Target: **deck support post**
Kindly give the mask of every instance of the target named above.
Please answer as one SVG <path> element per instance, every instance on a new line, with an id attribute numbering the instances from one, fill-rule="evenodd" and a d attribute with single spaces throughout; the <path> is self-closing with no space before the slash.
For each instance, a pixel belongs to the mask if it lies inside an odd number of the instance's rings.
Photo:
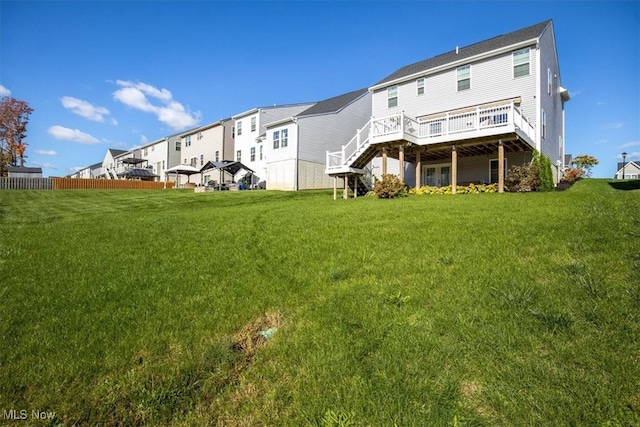
<path id="1" fill-rule="evenodd" d="M 354 175 L 354 198 L 357 198 L 358 196 L 358 186 L 357 188 L 358 182 L 358 176 L 356 175 Z"/>
<path id="2" fill-rule="evenodd" d="M 415 172 L 416 178 L 416 188 L 420 188 L 421 186 L 421 172 L 422 168 L 421 155 L 421 147 L 419 147 L 418 149 L 417 147 L 416 158 L 416 174 Z"/>
<path id="3" fill-rule="evenodd" d="M 387 173 L 387 150 L 388 149 L 384 148 L 382 150 L 382 175 L 386 175 Z"/>
<path id="4" fill-rule="evenodd" d="M 503 194 L 504 190 L 504 146 L 502 140 L 499 140 L 498 147 L 498 192 Z"/>
<path id="5" fill-rule="evenodd" d="M 334 177 L 334 186 L 333 197 L 334 201 L 337 200 L 337 182 L 338 178 L 336 174 Z"/>
<path id="6" fill-rule="evenodd" d="M 347 198 L 348 200 L 348 175 L 345 175 L 343 180 L 344 182 L 343 198 L 346 200 Z"/>
<path id="7" fill-rule="evenodd" d="M 404 163 L 405 155 L 404 157 L 405 151 L 404 153 L 405 148 L 402 144 L 399 148 L 399 177 L 402 182 L 404 182 Z"/>
<path id="8" fill-rule="evenodd" d="M 452 194 L 456 194 L 457 188 L 457 153 L 455 145 L 452 145 L 452 157 L 451 176 Z"/>

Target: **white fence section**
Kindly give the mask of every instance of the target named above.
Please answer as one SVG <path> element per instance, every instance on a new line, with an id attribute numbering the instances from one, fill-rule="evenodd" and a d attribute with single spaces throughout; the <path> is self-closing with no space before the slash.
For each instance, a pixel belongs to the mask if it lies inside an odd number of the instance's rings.
<path id="1" fill-rule="evenodd" d="M 0 177 L 0 190 L 32 190 L 53 189 L 54 187 L 53 181 L 49 178 L 33 178 L 11 177 Z"/>

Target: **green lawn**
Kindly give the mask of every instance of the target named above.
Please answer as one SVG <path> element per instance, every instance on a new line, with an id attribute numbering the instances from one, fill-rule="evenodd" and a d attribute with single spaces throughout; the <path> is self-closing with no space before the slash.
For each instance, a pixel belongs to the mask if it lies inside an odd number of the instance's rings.
<path id="1" fill-rule="evenodd" d="M 588 179 L 560 193 L 417 196 L 393 200 L 366 198 L 332 201 L 331 192 L 232 192 L 197 194 L 185 191 L 0 191 L 0 424 L 9 423 L 10 410 L 28 410 L 28 424 L 38 424 L 31 410 L 56 412 L 55 425 L 207 425 L 538 426 L 640 426 L 640 191 L 636 185 L 614 187 L 606 180 Z"/>

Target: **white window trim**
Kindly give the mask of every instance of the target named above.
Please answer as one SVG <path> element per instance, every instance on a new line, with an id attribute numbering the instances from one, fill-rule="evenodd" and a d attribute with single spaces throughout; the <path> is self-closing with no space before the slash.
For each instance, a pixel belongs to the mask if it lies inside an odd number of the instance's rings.
<path id="1" fill-rule="evenodd" d="M 280 146 L 281 148 L 288 147 L 288 129 L 282 129 L 280 133 Z"/>
<path id="2" fill-rule="evenodd" d="M 416 92 L 418 96 L 423 96 L 425 93 L 425 78 L 420 78 L 416 80 Z M 421 91 L 422 89 L 422 93 Z"/>
<path id="3" fill-rule="evenodd" d="M 398 85 L 394 85 L 387 88 L 387 108 L 396 108 L 399 104 L 398 94 L 399 90 L 399 86 Z M 393 97 L 389 96 L 391 95 L 391 90 L 395 88 L 395 96 Z M 390 105 L 390 101 L 395 98 L 395 105 Z"/>
<path id="4" fill-rule="evenodd" d="M 273 137 L 273 149 L 279 149 L 280 147 L 280 131 L 274 131 L 272 135 Z"/>
<path id="5" fill-rule="evenodd" d="M 236 125 L 236 135 L 238 136 L 242 135 L 242 121 L 238 121 Z"/>
<path id="6" fill-rule="evenodd" d="M 547 130 L 546 128 L 547 124 L 547 120 L 546 113 L 544 109 L 542 109 L 541 112 L 541 138 L 546 139 Z"/>
<path id="7" fill-rule="evenodd" d="M 251 132 L 255 132 L 257 127 L 257 119 L 256 117 L 252 117 L 251 120 Z"/>
<path id="8" fill-rule="evenodd" d="M 512 78 L 515 78 L 514 79 L 531 75 L 531 49 L 529 48 L 525 48 L 516 51 L 512 53 Z M 527 63 L 529 67 L 528 68 L 528 73 L 520 76 L 516 76 L 515 73 L 515 66 L 516 68 L 515 59 L 515 55 L 516 53 L 526 51 L 524 50 L 528 51 L 529 55 L 529 59 Z M 524 65 L 522 64 L 517 64 L 520 65 Z"/>
<path id="9" fill-rule="evenodd" d="M 470 64 L 462 66 L 456 68 L 456 92 L 459 92 L 467 90 L 471 90 L 472 86 L 472 69 L 471 64 Z M 463 69 L 464 68 L 468 68 L 469 70 L 469 78 L 468 76 L 469 83 L 469 87 L 465 89 L 460 90 L 459 88 L 459 84 L 462 80 L 463 81 L 468 79 L 459 79 L 459 70 Z"/>
<path id="10" fill-rule="evenodd" d="M 552 73 L 550 68 L 548 68 L 548 74 L 547 72 L 548 82 L 547 87 L 548 93 L 551 97 L 553 92 Z"/>

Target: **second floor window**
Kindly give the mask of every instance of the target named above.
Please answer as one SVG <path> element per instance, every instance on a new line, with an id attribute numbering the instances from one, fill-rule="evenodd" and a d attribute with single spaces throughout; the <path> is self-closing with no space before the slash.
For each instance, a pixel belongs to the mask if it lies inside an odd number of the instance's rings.
<path id="1" fill-rule="evenodd" d="M 280 145 L 280 132 L 278 131 L 274 131 L 273 134 L 273 147 L 274 149 L 278 149 Z"/>
<path id="2" fill-rule="evenodd" d="M 237 123 L 237 134 L 239 137 L 242 133 L 242 122 L 240 121 L 238 122 Z"/>
<path id="3" fill-rule="evenodd" d="M 256 117 L 252 117 L 251 120 L 251 132 L 255 132 L 256 130 Z"/>
<path id="4" fill-rule="evenodd" d="M 251 147 L 250 152 L 250 159 L 252 162 L 255 161 L 255 147 Z"/>
<path id="5" fill-rule="evenodd" d="M 388 88 L 387 92 L 388 98 L 388 108 L 396 107 L 398 104 L 398 85 Z"/>
<path id="6" fill-rule="evenodd" d="M 191 135 L 189 135 L 185 137 L 185 146 L 187 147 L 191 146 Z"/>
<path id="7" fill-rule="evenodd" d="M 219 151 L 216 151 L 215 154 L 215 161 L 218 162 L 219 162 Z"/>
<path id="8" fill-rule="evenodd" d="M 200 156 L 200 166 L 203 166 L 204 164 L 204 156 L 202 153 Z"/>
<path id="9" fill-rule="evenodd" d="M 514 78 L 522 76 L 530 75 L 530 49 L 526 48 L 517 51 L 513 53 L 513 76 Z"/>
<path id="10" fill-rule="evenodd" d="M 263 158 L 263 147 L 261 144 L 259 147 L 259 159 L 262 160 Z"/>
<path id="11" fill-rule="evenodd" d="M 425 83 L 424 78 L 421 78 L 416 81 L 417 85 L 417 95 L 423 95 L 424 93 L 424 85 Z"/>
<path id="12" fill-rule="evenodd" d="M 460 67 L 457 70 L 457 91 L 461 91 L 465 90 L 470 89 L 471 75 L 471 69 L 470 64 L 466 66 Z"/>
<path id="13" fill-rule="evenodd" d="M 288 145 L 288 129 L 283 129 L 281 132 L 281 147 L 287 147 Z"/>
<path id="14" fill-rule="evenodd" d="M 241 162 L 241 150 L 237 150 L 236 158 L 238 162 Z"/>
<path id="15" fill-rule="evenodd" d="M 190 162 L 191 166 L 196 167 L 197 163 L 197 157 L 192 157 Z"/>
<path id="16" fill-rule="evenodd" d="M 176 151 L 180 151 L 181 149 L 181 141 L 177 140 L 175 143 L 175 149 Z"/>

